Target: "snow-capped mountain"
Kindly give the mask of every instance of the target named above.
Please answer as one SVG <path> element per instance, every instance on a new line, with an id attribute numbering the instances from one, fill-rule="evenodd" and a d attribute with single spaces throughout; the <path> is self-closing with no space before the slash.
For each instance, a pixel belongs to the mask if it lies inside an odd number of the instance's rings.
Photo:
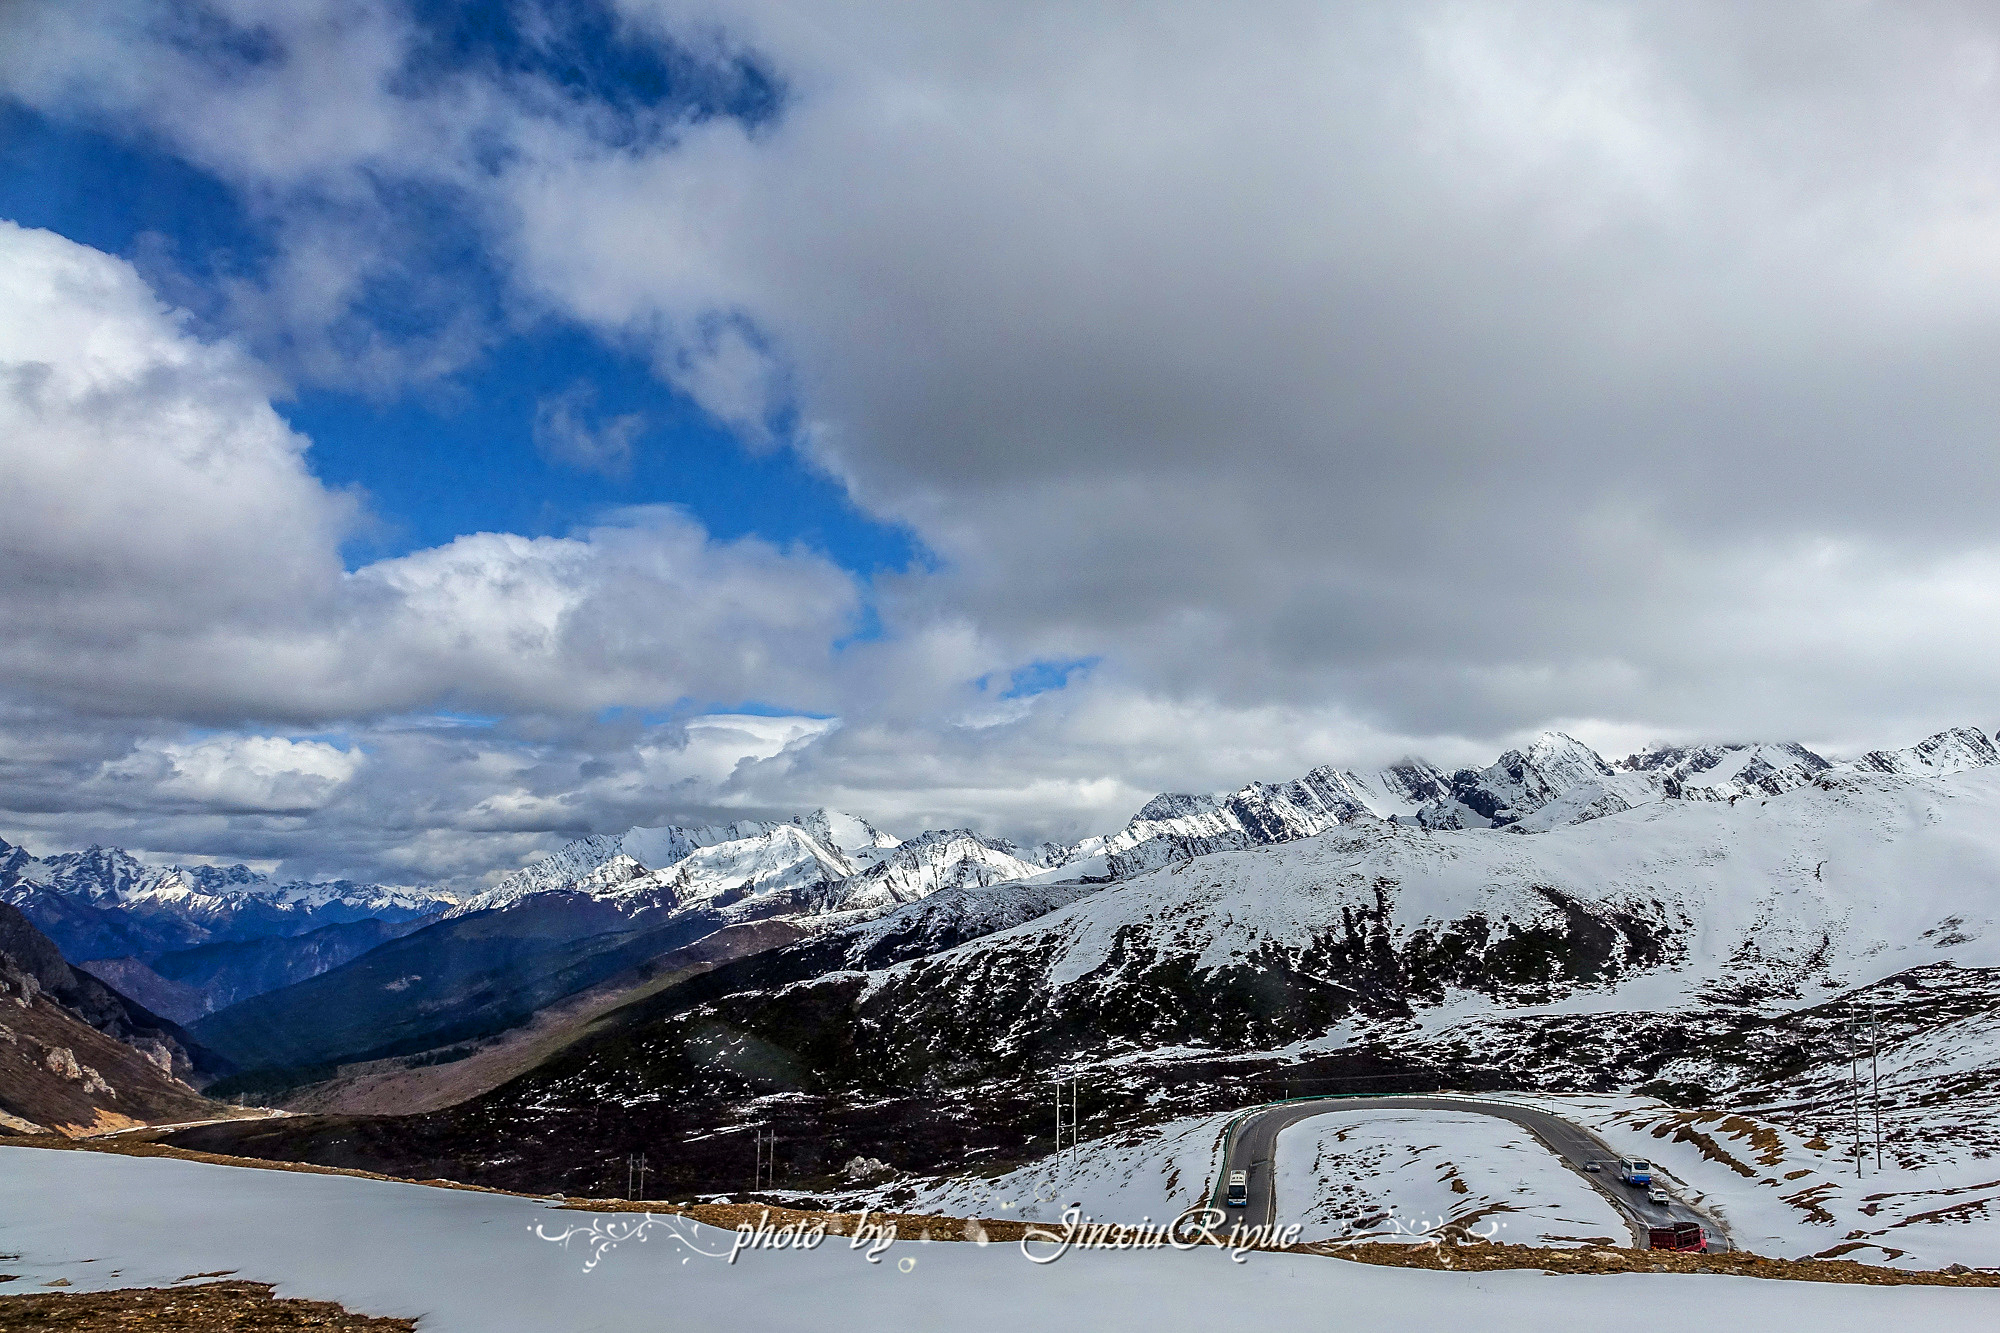
<path id="1" fill-rule="evenodd" d="M 888 850 L 879 862 L 846 878 L 826 881 L 809 899 L 818 912 L 876 912 L 924 898 L 941 890 L 973 888 L 1026 879 L 1041 873 L 1044 867 L 1021 858 L 1012 844 L 983 838 L 966 830 L 930 831 Z"/>
<path id="2" fill-rule="evenodd" d="M 1939 733 L 1913 746 L 1898 750 L 1879 750 L 1870 752 L 1842 767 L 1859 771 L 1919 776 L 1955 773 L 2000 762 L 2000 751 L 1988 737 L 1976 728 L 1958 727 Z"/>
<path id="3" fill-rule="evenodd" d="M 722 910 L 729 919 L 740 919 L 794 907 L 800 895 L 825 882 L 846 880 L 860 868 L 840 850 L 825 845 L 799 824 L 770 825 L 766 831 L 701 847 L 666 868 L 629 879 L 612 891 L 595 895 L 632 914 L 662 908 L 681 909 L 699 906 Z"/>
<path id="4" fill-rule="evenodd" d="M 1372 819 L 1297 842 L 1216 854 L 1105 885 L 1011 928 L 860 974 L 845 970 L 697 1005 L 659 1028 L 645 1058 L 707 1078 L 731 1058 L 715 1033 L 837 1055 L 842 1066 L 799 1070 L 823 1087 L 864 1075 L 918 1086 L 937 1067 L 1003 1078 L 1146 1051 L 1214 1057 L 1339 1036 L 1342 1023 L 1429 1023 L 1424 1014 L 1684 1010 L 1780 1012 L 1914 966 L 2000 967 L 2000 764 L 1937 778 L 1843 771 L 1778 796 L 1736 802 L 1660 800 L 1620 818 L 1592 820 L 1524 838 L 1483 830 L 1437 831 Z"/>
<path id="5" fill-rule="evenodd" d="M 150 866 L 120 848 L 97 847 L 40 858 L 0 841 L 0 900 L 14 905 L 53 938 L 71 960 L 123 957 L 222 941 L 298 935 L 331 924 L 366 920 L 407 921 L 455 906 L 456 897 L 440 890 L 334 881 L 276 881 L 243 865 Z"/>
<path id="6" fill-rule="evenodd" d="M 740 821 L 726 826 L 635 828 L 622 835 L 598 835 L 574 841 L 466 902 L 455 914 L 511 907 L 537 895 L 565 893 L 613 906 L 628 917 L 663 911 L 711 911 L 723 922 L 784 913 L 811 917 L 880 912 L 945 888 L 985 885 L 1040 875 L 1046 867 L 1008 843 L 984 838 L 965 830 L 933 831 L 904 843 L 857 816 L 822 809 L 783 823 Z"/>
<path id="7" fill-rule="evenodd" d="M 1827 760 L 1796 743 L 1750 745 L 1711 745 L 1696 747 L 1652 747 L 1621 761 L 1620 769 L 1657 777 L 1663 794 L 1674 799 L 1726 800 L 1754 794 L 1774 795 L 1797 788 L 1833 766 Z"/>
<path id="8" fill-rule="evenodd" d="M 513 873 L 458 906 L 456 914 L 510 907 L 534 895 L 566 891 L 615 902 L 629 913 L 728 896 L 737 888 L 752 888 L 761 894 L 780 889 L 805 888 L 823 878 L 845 878 L 879 861 L 901 843 L 858 816 L 821 809 L 780 824 L 743 820 L 726 825 L 635 827 L 622 834 L 583 836 Z"/>
<path id="9" fill-rule="evenodd" d="M 1414 759 L 1370 774 L 1320 766 L 1297 780 L 1278 784 L 1255 782 L 1235 791 L 1210 794 L 1162 793 L 1145 804 L 1124 830 L 1067 846 L 1045 845 L 1037 854 L 1044 865 L 1125 878 L 1173 862 L 1224 851 L 1298 840 L 1362 820 L 1408 818 L 1449 791 L 1445 774 L 1428 763 Z"/>
<path id="10" fill-rule="evenodd" d="M 1446 771 L 1417 757 L 1374 772 L 1323 766 L 1290 783 L 1251 783 L 1239 790 L 1209 794 L 1163 793 L 1149 801 L 1122 830 L 1069 844 L 1045 844 L 1025 856 L 1067 878 L 1091 876 L 1119 880 L 1217 852 L 1292 842 L 1350 825 L 1386 821 L 1439 830 L 1503 828 L 1516 833 L 1539 833 L 1668 800 L 1727 801 L 1790 792 L 1831 770 L 1905 773 L 1948 773 L 2000 761 L 2000 752 L 1978 729 L 1957 727 L 1904 750 L 1875 752 L 1839 766 L 1797 743 L 1649 747 L 1614 764 L 1564 732 L 1545 732 L 1524 749 L 1509 750 L 1486 768 Z"/>

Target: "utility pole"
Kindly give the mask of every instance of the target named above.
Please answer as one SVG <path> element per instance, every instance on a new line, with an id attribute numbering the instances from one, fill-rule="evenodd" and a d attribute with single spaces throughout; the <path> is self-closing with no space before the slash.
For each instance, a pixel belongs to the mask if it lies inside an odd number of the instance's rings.
<path id="1" fill-rule="evenodd" d="M 1056 1079 L 1055 1084 L 1055 1160 L 1059 1166 L 1070 1167 L 1074 1165 L 1077 1147 L 1079 1078 L 1069 1080 L 1069 1094 L 1065 1116 L 1064 1080 Z M 1066 1159 L 1063 1155 L 1066 1144 L 1072 1154 Z"/>
<path id="2" fill-rule="evenodd" d="M 1880 1091 L 1879 1080 L 1879 1007 L 1871 996 L 1871 1101 L 1873 1113 L 1877 1167 L 1879 1173 L 1883 1168 Z"/>
<path id="3" fill-rule="evenodd" d="M 639 1156 L 638 1169 L 639 1197 L 644 1198 L 646 1176 L 650 1169 L 647 1163 L 646 1155 L 642 1152 Z"/>
<path id="4" fill-rule="evenodd" d="M 753 1179 L 753 1190 L 773 1187 L 775 1183 L 775 1131 L 757 1128 L 755 1142 L 756 1156 Z"/>
<path id="5" fill-rule="evenodd" d="M 1850 1036 L 1852 1124 L 1857 1172 L 1857 1179 L 1862 1175 L 1865 1153 L 1862 1142 L 1862 1122 L 1860 1106 L 1860 1086 L 1858 1076 L 1858 1047 L 1850 1028 Z"/>

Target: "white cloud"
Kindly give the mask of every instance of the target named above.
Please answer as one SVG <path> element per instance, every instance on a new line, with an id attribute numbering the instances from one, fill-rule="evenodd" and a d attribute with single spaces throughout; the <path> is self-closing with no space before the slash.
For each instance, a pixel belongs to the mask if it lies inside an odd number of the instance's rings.
<path id="1" fill-rule="evenodd" d="M 342 573 L 337 544 L 354 515 L 351 501 L 322 487 L 304 464 L 305 443 L 272 411 L 263 375 L 233 347 L 194 339 L 123 263 L 52 235 L 0 223 L 0 449 L 0 548 L 7 576 L 0 590 L 0 656 L 10 688 L 85 711 L 211 718 L 273 717 L 320 722 L 447 705 L 561 713 L 775 697 L 821 703 L 832 642 L 848 631 L 859 606 L 853 581 L 823 558 L 750 539 L 716 543 L 686 514 L 669 508 L 629 509 L 574 537 L 531 539 L 489 532 Z"/>
<path id="2" fill-rule="evenodd" d="M 96 783 L 106 787 L 147 788 L 144 797 L 166 803 L 186 803 L 209 811 L 297 813 L 322 808 L 359 771 L 366 758 L 357 748 L 344 750 L 328 742 L 271 736 L 224 736 L 184 742 L 145 739 L 128 755 L 101 766 Z"/>
<path id="3" fill-rule="evenodd" d="M 1978 7 L 1472 4 L 1157 6 L 1144 24 L 1086 8 L 629 2 L 627 17 L 702 50 L 749 50 L 785 87 L 781 114 L 753 130 L 720 115 L 610 147 L 576 110 L 555 114 L 477 69 L 392 88 L 411 35 L 393 5 L 248 7 L 289 56 L 226 76 L 118 12 L 40 8 L 0 69 L 19 97 L 139 125 L 238 187 L 274 228 L 281 264 L 229 306 L 260 354 L 292 374 L 432 375 L 478 350 L 481 327 L 406 354 L 342 324 L 371 275 L 423 264 L 371 181 L 415 181 L 460 199 L 517 300 L 649 345 L 659 372 L 760 448 L 795 409 L 800 447 L 940 555 L 939 567 L 878 582 L 883 636 L 838 650 L 862 595 L 828 563 L 759 543 L 717 543 L 674 511 L 633 512 L 563 539 L 485 533 L 346 575 L 333 555 L 349 506 L 317 484 L 244 357 L 188 336 L 121 264 L 19 235 L 6 425 L 25 482 L 0 498 L 9 591 L 0 592 L 0 662 L 26 716 L 83 718 L 12 784 L 54 811 L 70 778 L 131 749 L 101 713 L 292 731 L 352 718 L 370 756 L 313 827 L 322 854 L 474 874 L 562 832 L 676 815 L 843 803 L 895 827 L 958 821 L 1023 834 L 1104 826 L 1161 787 L 1211 787 L 1413 750 L 1469 762 L 1548 722 L 1620 745 L 1633 736 L 1799 736 L 1834 744 L 1894 744 L 1979 715 L 2000 686 L 1993 351 L 2000 342 L 2000 131 L 1989 113 L 2000 26 Z M 690 700 L 839 714 L 841 725 L 791 738 L 624 720 Z M 545 421 L 544 449 L 615 470 L 633 439 L 578 405 Z M 1040 657 L 1105 662 L 1056 696 L 1005 702 L 969 683 Z M 494 732 L 399 729 L 398 716 L 442 705 L 502 715 Z M 361 830 L 413 790 L 429 794 L 372 844 Z"/>

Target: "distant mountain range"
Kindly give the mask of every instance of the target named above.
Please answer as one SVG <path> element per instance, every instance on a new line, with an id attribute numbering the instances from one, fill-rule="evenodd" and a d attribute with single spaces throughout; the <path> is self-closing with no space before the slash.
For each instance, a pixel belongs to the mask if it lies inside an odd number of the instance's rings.
<path id="1" fill-rule="evenodd" d="M 655 1152 L 670 1196 L 742 1188 L 747 1125 L 779 1127 L 787 1183 L 843 1198 L 839 1164 L 863 1155 L 915 1174 L 984 1170 L 1047 1153 L 1050 1078 L 1082 1078 L 1085 1138 L 1306 1089 L 1433 1087 L 1637 1091 L 1703 1112 L 1751 1106 L 1808 1136 L 1838 1128 L 1856 1031 L 1880 1010 L 1883 1070 L 1896 1069 L 1895 1105 L 1949 1122 L 1895 1139 L 1900 1154 L 2000 1152 L 2000 754 L 1983 732 L 1964 728 L 1839 764 L 1790 743 L 1649 750 L 1614 763 L 1555 733 L 1483 767 L 1448 773 L 1414 760 L 1377 773 L 1322 769 L 1290 783 L 1153 799 L 1118 833 L 1029 854 L 950 832 L 883 849 L 877 865 L 822 882 L 824 892 L 749 885 L 627 914 L 624 886 L 662 873 L 599 875 L 644 838 L 570 849 L 564 874 L 507 907 L 444 920 L 314 980 L 205 1019 L 195 1035 L 237 1055 L 272 1031 L 313 1040 L 314 1015 L 374 1003 L 348 1042 L 393 1030 L 408 1043 L 403 1075 L 421 1085 L 425 1062 L 454 1058 L 419 1018 L 441 1000 L 464 1020 L 483 996 L 503 995 L 495 973 L 442 994 L 422 990 L 451 933 L 591 910 L 635 928 L 602 937 L 630 952 L 673 947 L 737 907 L 788 930 L 600 998 L 588 1015 L 413 1116 L 316 1114 L 248 1131 L 224 1126 L 176 1135 L 185 1146 L 420 1173 L 449 1160 L 466 1180 L 518 1189 L 618 1192 L 604 1165 L 623 1152 Z M 926 872 L 886 911 L 856 893 L 897 863 Z M 798 835 L 839 856 L 800 824 L 709 844 L 792 847 Z M 538 961 L 533 984 L 548 994 L 570 981 Z"/>
<path id="2" fill-rule="evenodd" d="M 785 929 L 726 936 L 762 947 L 823 938 L 827 949 L 795 943 L 784 968 L 804 978 L 837 953 L 877 967 L 917 946 L 927 953 L 1024 920 L 1093 891 L 1222 853 L 1283 845 L 1342 829 L 1399 828 L 1422 834 L 1485 830 L 1534 836 L 1650 806 L 1760 800 L 1851 775 L 1934 776 L 2000 763 L 1994 744 L 1978 729 L 1958 728 L 1909 747 L 1836 764 L 1795 743 L 1654 747 L 1611 763 L 1574 738 L 1553 731 L 1483 767 L 1448 771 L 1416 757 L 1373 771 L 1322 767 L 1292 781 L 1208 794 L 1160 793 L 1115 833 L 1030 848 L 960 830 L 936 830 L 902 841 L 855 815 L 822 809 L 781 822 L 642 827 L 580 838 L 467 898 L 436 890 L 347 883 L 277 882 L 242 866 L 148 867 L 120 849 L 97 848 L 39 859 L 0 843 L 0 901 L 14 904 L 90 972 L 165 1016 L 187 1023 L 195 1038 L 250 1073 L 242 1086 L 267 1090 L 325 1078 L 344 1065 L 419 1057 L 516 1028 L 559 999 L 641 972 L 646 962 L 754 922 Z M 853 929 L 879 918 L 901 922 L 894 938 L 916 944 L 858 943 Z M 955 915 L 909 916 L 908 905 L 934 900 Z M 745 942 L 703 956 L 723 964 Z"/>
<path id="3" fill-rule="evenodd" d="M 330 881 L 278 882 L 243 865 L 149 866 L 122 849 L 101 847 L 39 858 L 0 840 L 0 899 L 18 908 L 54 939 L 71 961 L 160 953 L 218 942 L 296 936 L 341 922 L 413 920 L 458 905 L 457 896 L 437 890 Z"/>

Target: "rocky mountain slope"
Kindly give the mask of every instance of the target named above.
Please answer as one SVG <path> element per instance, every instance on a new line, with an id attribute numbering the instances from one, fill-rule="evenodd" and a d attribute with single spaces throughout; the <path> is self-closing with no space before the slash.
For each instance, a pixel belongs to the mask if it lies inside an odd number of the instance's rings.
<path id="1" fill-rule="evenodd" d="M 186 1081 L 216 1072 L 211 1057 L 171 1023 L 162 1021 L 93 978 L 70 969 L 53 943 L 13 907 L 0 903 L 0 1128 L 12 1132 L 84 1133 L 142 1123 L 195 1118 L 221 1112 Z"/>

